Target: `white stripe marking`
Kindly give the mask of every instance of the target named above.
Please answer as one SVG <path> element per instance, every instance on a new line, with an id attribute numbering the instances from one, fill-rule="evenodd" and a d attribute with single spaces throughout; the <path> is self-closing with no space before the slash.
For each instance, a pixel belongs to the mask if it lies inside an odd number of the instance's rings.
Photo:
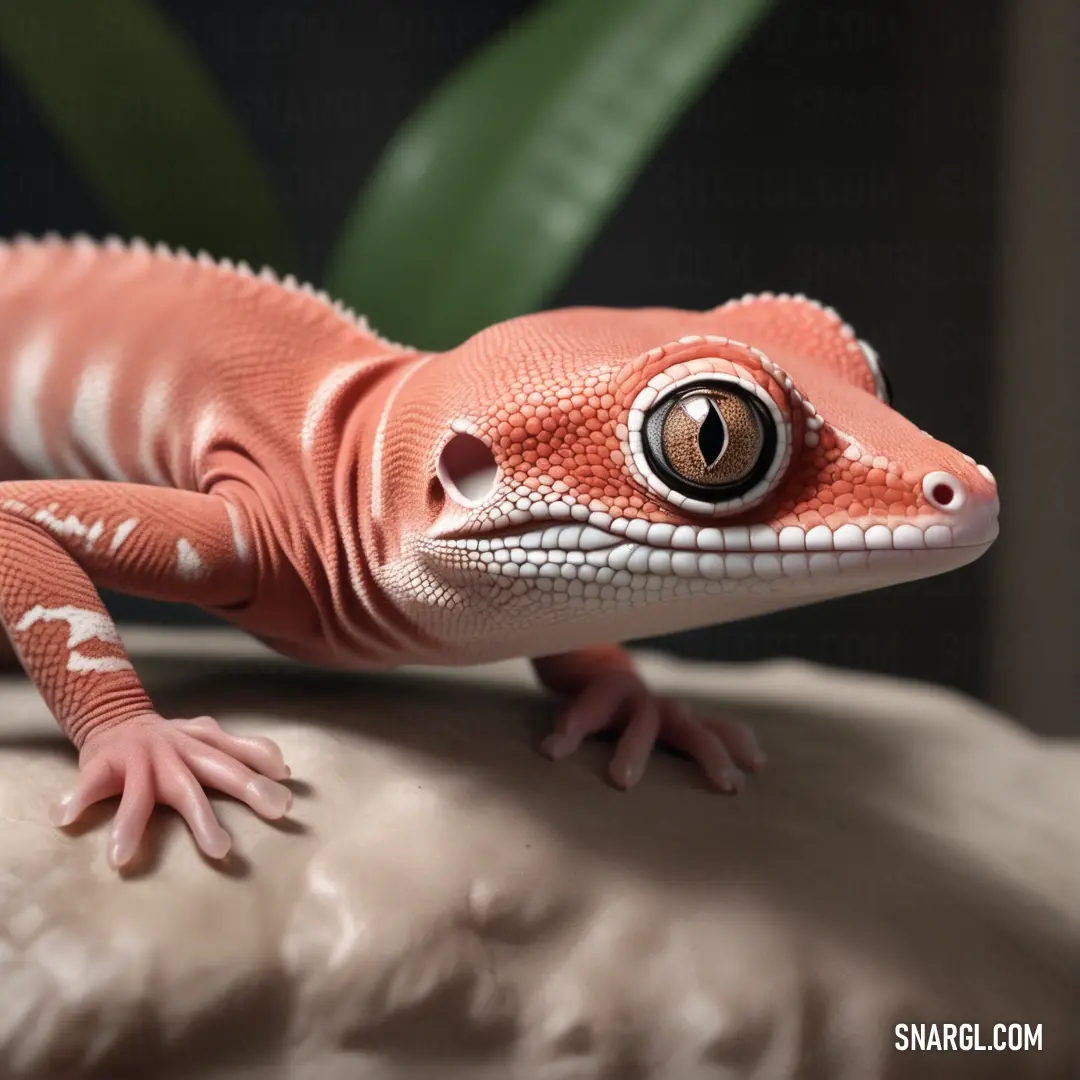
<path id="1" fill-rule="evenodd" d="M 54 341 L 51 332 L 42 330 L 25 343 L 19 351 L 13 366 L 8 427 L 8 442 L 13 452 L 36 477 L 45 478 L 55 474 L 55 467 L 47 450 L 40 414 L 40 400 L 47 373 L 55 357 Z"/>
<path id="2" fill-rule="evenodd" d="M 77 388 L 70 423 L 71 434 L 75 444 L 107 480 L 126 481 L 126 476 L 115 457 L 110 436 L 110 422 L 112 410 L 113 389 L 116 373 L 115 359 L 111 358 L 92 364 L 85 369 Z"/>
<path id="3" fill-rule="evenodd" d="M 28 517 L 61 538 L 79 538 L 85 540 L 86 551 L 91 551 L 105 529 L 103 523 L 100 519 L 89 527 L 73 514 L 62 519 L 57 516 L 58 504 L 54 502 L 46 508 L 32 513 L 27 505 L 17 500 L 4 500 L 2 508 Z"/>
<path id="4" fill-rule="evenodd" d="M 308 404 L 301 430 L 301 444 L 304 453 L 311 453 L 318 427 L 333 400 L 355 375 L 385 357 L 372 357 L 335 367 L 323 380 L 316 389 Z"/>
<path id="5" fill-rule="evenodd" d="M 76 651 L 71 651 L 66 669 L 70 672 L 106 672 L 132 669 L 131 661 L 117 657 L 90 657 Z"/>
<path id="6" fill-rule="evenodd" d="M 139 523 L 139 519 L 131 518 L 126 520 L 116 527 L 109 549 L 109 554 L 114 555 L 123 543 Z"/>
<path id="7" fill-rule="evenodd" d="M 247 539 L 245 535 L 239 513 L 236 507 L 230 503 L 226 502 L 226 509 L 230 522 L 235 553 L 238 560 L 242 563 L 246 563 L 251 555 Z"/>
<path id="8" fill-rule="evenodd" d="M 406 363 L 397 383 L 391 390 L 385 402 L 375 434 L 370 471 L 371 480 L 370 501 L 372 520 L 378 521 L 382 513 L 382 456 L 390 414 L 398 396 L 409 379 L 435 357 L 430 355 L 413 362 Z M 404 642 L 409 638 L 383 617 L 372 599 L 361 572 L 360 558 L 355 527 L 347 530 L 342 539 L 346 555 L 350 586 L 369 616 L 393 641 Z M 373 655 L 388 655 L 391 651 L 385 647 L 375 648 L 370 644 L 366 645 Z M 350 625 L 346 628 L 358 638 L 355 626 Z"/>
<path id="9" fill-rule="evenodd" d="M 194 428 L 191 449 L 191 469 L 197 478 L 199 471 L 199 467 L 208 450 L 211 442 L 216 435 L 219 427 L 219 423 L 217 410 L 212 406 L 208 406 L 200 413 Z"/>
<path id="10" fill-rule="evenodd" d="M 159 486 L 169 486 L 169 482 L 158 463 L 156 453 L 156 443 L 165 425 L 170 388 L 169 383 L 162 378 L 152 383 L 147 389 L 140 408 L 138 465 L 141 475 L 147 482 Z"/>
<path id="11" fill-rule="evenodd" d="M 71 672 L 127 670 L 132 668 L 130 661 L 119 657 L 93 658 L 77 652 L 78 646 L 92 639 L 97 639 L 107 644 L 122 645 L 121 639 L 111 618 L 103 613 L 68 605 L 55 608 L 48 608 L 36 604 L 19 619 L 14 628 L 16 632 L 24 632 L 40 622 L 67 621 L 69 629 L 67 644 L 69 651 L 67 670 Z"/>
<path id="12" fill-rule="evenodd" d="M 218 422 L 216 410 L 211 406 L 206 408 L 201 412 L 195 425 L 192 448 L 195 458 L 201 457 L 206 451 L 217 430 Z"/>
<path id="13" fill-rule="evenodd" d="M 186 580 L 195 580 L 205 573 L 205 563 L 187 538 L 180 537 L 176 542 L 177 572 L 180 577 Z"/>
<path id="14" fill-rule="evenodd" d="M 371 498 L 370 502 L 372 519 L 378 521 L 382 516 L 382 488 L 381 481 L 383 448 L 390 416 L 396 400 L 407 382 L 435 357 L 427 356 L 415 362 L 405 364 L 403 372 L 387 398 L 375 433 L 371 465 Z"/>

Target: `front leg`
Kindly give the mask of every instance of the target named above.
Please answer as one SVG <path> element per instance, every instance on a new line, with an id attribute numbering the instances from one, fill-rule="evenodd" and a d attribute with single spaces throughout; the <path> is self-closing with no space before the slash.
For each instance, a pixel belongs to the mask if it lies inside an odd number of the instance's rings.
<path id="1" fill-rule="evenodd" d="M 542 750 L 555 761 L 573 753 L 587 736 L 615 727 L 622 728 L 609 770 L 612 781 L 624 789 L 640 781 L 653 748 L 658 740 L 685 754 L 700 764 L 710 781 L 720 790 L 733 793 L 743 789 L 746 771 L 757 771 L 766 761 L 752 732 L 744 725 L 721 718 L 694 718 L 677 698 L 654 696 L 636 671 L 630 655 L 615 645 L 594 647 L 533 659 L 533 665 L 543 685 L 573 699 L 556 722 L 555 732 L 542 743 Z"/>
<path id="2" fill-rule="evenodd" d="M 292 795 L 279 781 L 290 775 L 278 748 L 268 740 L 228 736 L 210 717 L 169 721 L 157 714 L 93 583 L 147 598 L 192 602 L 208 608 L 250 604 L 256 592 L 256 567 L 238 553 L 233 530 L 236 513 L 218 496 L 137 485 L 81 481 L 31 481 L 0 483 L 0 619 L 24 667 L 79 754 L 80 776 L 74 790 L 53 809 L 54 824 L 72 824 L 91 803 L 121 795 L 109 847 L 109 862 L 120 867 L 134 856 L 156 802 L 168 803 L 183 815 L 200 848 L 210 857 L 223 858 L 231 844 L 202 789 L 209 786 L 240 799 L 266 818 L 278 818 L 287 811 Z"/>

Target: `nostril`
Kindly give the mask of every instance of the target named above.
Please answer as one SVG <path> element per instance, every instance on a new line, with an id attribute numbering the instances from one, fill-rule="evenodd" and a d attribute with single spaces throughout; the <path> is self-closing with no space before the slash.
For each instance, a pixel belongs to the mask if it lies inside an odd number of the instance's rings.
<path id="1" fill-rule="evenodd" d="M 945 472 L 938 471 L 929 473 L 923 478 L 922 487 L 923 493 L 927 500 L 936 508 L 941 510 L 956 511 L 964 504 L 967 492 L 963 483 L 955 476 Z"/>

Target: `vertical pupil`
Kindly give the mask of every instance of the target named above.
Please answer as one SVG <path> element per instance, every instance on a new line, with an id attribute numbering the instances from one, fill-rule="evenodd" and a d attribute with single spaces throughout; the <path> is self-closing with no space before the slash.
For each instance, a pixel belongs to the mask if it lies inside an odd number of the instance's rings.
<path id="1" fill-rule="evenodd" d="M 699 450 L 707 468 L 714 466 L 723 453 L 727 440 L 726 426 L 714 401 L 710 398 L 706 398 L 707 404 L 707 412 L 698 430 L 697 441 Z"/>

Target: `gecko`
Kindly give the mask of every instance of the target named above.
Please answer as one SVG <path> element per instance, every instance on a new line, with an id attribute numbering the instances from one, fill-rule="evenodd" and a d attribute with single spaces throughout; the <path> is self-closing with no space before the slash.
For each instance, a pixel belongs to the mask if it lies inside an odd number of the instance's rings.
<path id="1" fill-rule="evenodd" d="M 766 759 L 751 729 L 726 717 L 693 715 L 679 699 L 652 693 L 619 642 L 744 618 L 949 571 L 980 557 L 998 534 L 998 495 L 991 471 L 918 428 L 893 408 L 881 359 L 834 310 L 798 294 L 751 294 L 706 311 L 580 307 L 531 314 L 498 323 L 442 353 L 408 347 L 379 336 L 362 317 L 292 277 L 145 242 L 50 236 L 0 242 L 0 618 L 8 645 L 79 754 L 76 786 L 49 809 L 54 825 L 69 826 L 96 802 L 120 796 L 106 844 L 109 864 L 120 869 L 133 860 L 157 803 L 179 811 L 204 856 L 222 860 L 232 844 L 205 792 L 216 789 L 270 820 L 290 811 L 289 768 L 272 740 L 228 733 L 211 717 L 171 718 L 156 712 L 98 590 L 196 605 L 297 661 L 331 668 L 461 665 L 528 657 L 540 682 L 564 700 L 541 751 L 559 761 L 595 733 L 615 733 L 609 778 L 622 789 L 638 783 L 658 742 L 693 759 L 715 790 L 736 793 Z"/>

